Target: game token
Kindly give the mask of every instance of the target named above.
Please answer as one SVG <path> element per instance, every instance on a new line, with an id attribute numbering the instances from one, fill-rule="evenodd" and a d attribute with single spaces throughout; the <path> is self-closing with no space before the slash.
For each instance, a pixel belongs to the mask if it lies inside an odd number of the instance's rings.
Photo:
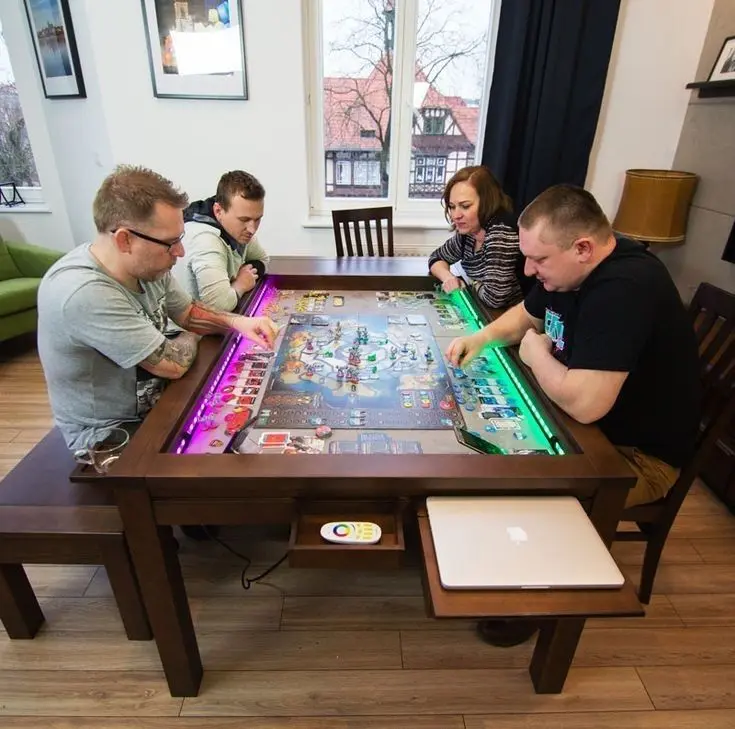
<path id="1" fill-rule="evenodd" d="M 333 430 L 329 426 L 325 425 L 319 425 L 315 430 L 315 436 L 321 439 L 325 439 L 331 436 Z"/>
<path id="2" fill-rule="evenodd" d="M 210 447 L 218 448 L 223 446 L 224 445 L 223 441 L 222 441 L 218 439 L 214 439 L 209 443 Z"/>

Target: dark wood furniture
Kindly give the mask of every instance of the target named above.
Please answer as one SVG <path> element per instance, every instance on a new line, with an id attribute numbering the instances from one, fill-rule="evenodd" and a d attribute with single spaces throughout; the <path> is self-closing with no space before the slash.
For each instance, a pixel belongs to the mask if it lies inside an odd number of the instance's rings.
<path id="1" fill-rule="evenodd" d="M 114 489 L 125 531 L 171 693 L 175 696 L 197 696 L 203 671 L 181 572 L 170 536 L 171 525 L 198 524 L 294 523 L 293 544 L 302 546 L 296 558 L 300 564 L 319 565 L 320 550 L 310 550 L 319 520 L 307 516 L 377 518 L 396 513 L 391 542 L 392 551 L 401 550 L 401 524 L 414 522 L 426 496 L 441 494 L 573 494 L 581 499 L 606 545 L 611 543 L 628 491 L 636 479 L 623 458 L 596 427 L 579 425 L 560 413 L 557 419 L 579 450 L 564 456 L 521 455 L 480 457 L 472 454 L 424 455 L 303 455 L 279 456 L 243 455 L 176 455 L 168 452 L 174 436 L 226 343 L 209 337 L 203 340 L 197 360 L 187 375 L 170 386 L 130 442 L 125 452 L 101 483 Z M 266 278 L 286 288 L 341 290 L 429 290 L 434 286 L 422 260 L 401 258 L 275 259 Z M 552 691 L 560 689 L 569 663 L 552 664 L 555 657 L 572 657 L 585 619 L 577 615 L 558 619 L 570 599 L 565 592 L 558 603 L 545 605 L 551 623 L 543 638 L 556 648 L 543 653 L 536 689 Z M 633 610 L 627 598 L 606 612 Z M 351 563 L 354 548 L 344 547 L 344 564 Z M 390 561 L 393 556 L 385 548 L 379 558 Z M 329 549 L 329 559 L 336 560 L 335 549 Z"/>
<path id="2" fill-rule="evenodd" d="M 445 590 L 442 586 L 428 518 L 425 509 L 419 508 L 418 518 L 425 570 L 424 574 L 430 614 L 439 619 L 454 618 L 479 618 L 531 620 L 540 624 L 540 633 L 528 668 L 536 693 L 560 693 L 563 687 L 586 619 L 594 617 L 632 617 L 644 615 L 644 611 L 636 596 L 634 588 L 627 580 L 621 590 L 477 590 L 457 591 Z"/>
<path id="3" fill-rule="evenodd" d="M 117 508 L 110 492 L 87 483 L 72 483 L 69 478 L 75 463 L 58 429 L 52 429 L 0 483 L 0 617 L 10 638 L 33 638 L 45 620 L 22 564 L 102 564 L 106 568 L 128 638 L 132 640 L 149 640 L 152 635 L 130 559 Z"/>
<path id="4" fill-rule="evenodd" d="M 720 289 L 705 283 L 700 285 L 690 306 L 690 312 L 699 347 L 703 388 L 703 418 L 695 452 L 682 469 L 679 477 L 665 498 L 652 503 L 635 506 L 624 511 L 622 521 L 636 523 L 639 529 L 632 531 L 619 530 L 616 535 L 617 541 L 645 541 L 646 547 L 638 592 L 640 602 L 649 604 L 661 553 L 675 518 L 695 478 L 712 459 L 723 439 L 732 434 L 735 415 L 735 297 Z"/>
<path id="5" fill-rule="evenodd" d="M 380 207 L 332 211 L 333 226 L 337 256 L 339 258 L 356 256 L 360 257 L 367 256 L 394 257 L 392 206 Z M 383 236 L 383 225 L 387 229 L 387 248 L 384 244 Z M 372 240 L 375 235 L 375 246 Z M 363 246 L 363 235 L 366 241 Z M 354 246 L 352 237 L 354 234 Z"/>
<path id="6" fill-rule="evenodd" d="M 735 295 L 707 283 L 702 283 L 695 294 L 690 306 L 693 321 L 698 334 L 698 340 L 704 361 L 714 361 L 717 354 L 717 350 L 735 337 Z M 711 490 L 735 513 L 735 419 L 733 419 L 720 434 L 713 449 L 702 465 L 700 475 Z M 730 363 L 732 367 L 733 355 L 730 349 Z M 724 362 L 726 358 L 721 353 L 720 360 Z"/>

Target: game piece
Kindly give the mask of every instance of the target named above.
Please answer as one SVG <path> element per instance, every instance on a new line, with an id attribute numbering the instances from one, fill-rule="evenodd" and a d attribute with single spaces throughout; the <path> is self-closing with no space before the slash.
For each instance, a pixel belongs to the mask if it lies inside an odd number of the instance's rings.
<path id="1" fill-rule="evenodd" d="M 342 296 L 334 296 L 333 299 L 333 305 L 336 307 L 340 307 L 344 306 L 344 297 Z"/>
<path id="2" fill-rule="evenodd" d="M 332 430 L 329 426 L 325 425 L 319 425 L 315 430 L 315 434 L 317 438 L 324 439 L 328 438 L 332 435 Z"/>
<path id="3" fill-rule="evenodd" d="M 382 534 L 382 530 L 377 524 L 370 522 L 330 522 L 324 524 L 320 530 L 320 535 L 327 541 L 339 544 L 365 544 L 363 545 L 375 544 L 380 541 Z"/>
<path id="4" fill-rule="evenodd" d="M 285 446 L 290 437 L 290 432 L 280 431 L 273 431 L 269 432 L 261 433 L 258 443 L 262 446 Z"/>

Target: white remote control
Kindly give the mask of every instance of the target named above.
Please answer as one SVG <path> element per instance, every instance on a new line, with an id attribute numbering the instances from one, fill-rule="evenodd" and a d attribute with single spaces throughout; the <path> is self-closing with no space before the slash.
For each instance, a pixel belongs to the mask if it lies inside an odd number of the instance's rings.
<path id="1" fill-rule="evenodd" d="M 320 530 L 321 537 L 332 543 L 351 544 L 356 545 L 361 544 L 366 545 L 378 543 L 382 535 L 381 527 L 371 522 L 330 522 L 324 524 Z"/>

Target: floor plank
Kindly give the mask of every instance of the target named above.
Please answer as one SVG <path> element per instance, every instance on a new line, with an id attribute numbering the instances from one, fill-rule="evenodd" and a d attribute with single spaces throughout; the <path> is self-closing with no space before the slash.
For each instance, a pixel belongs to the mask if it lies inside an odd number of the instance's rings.
<path id="1" fill-rule="evenodd" d="M 735 708 L 735 665 L 724 666 L 713 666 L 651 667 L 638 667 L 638 673 L 656 709 L 668 710 L 685 709 L 698 709 Z"/>
<path id="2" fill-rule="evenodd" d="M 686 630 L 675 628 L 660 628 L 643 631 L 639 629 L 613 628 L 584 630 L 573 664 L 578 667 L 661 665 L 684 665 L 735 664 L 735 629 L 709 628 L 693 628 Z M 486 668 L 521 667 L 528 665 L 534 641 L 516 647 L 500 649 L 486 645 L 472 632 L 440 632 L 417 631 L 401 633 L 404 667 L 412 669 L 465 668 L 481 669 Z"/>
<path id="3" fill-rule="evenodd" d="M 704 593 L 735 593 L 735 564 L 704 564 L 698 565 L 661 565 L 658 569 L 653 589 L 655 594 Z M 637 586 L 640 576 L 640 570 L 636 567 L 622 566 L 623 571 Z"/>
<path id="4" fill-rule="evenodd" d="M 692 540 L 693 547 L 705 563 L 712 564 L 730 564 L 735 563 L 735 536 L 730 538 L 698 539 Z"/>
<path id="5" fill-rule="evenodd" d="M 710 625 L 735 626 L 735 594 L 678 594 L 667 596 L 674 608 L 686 626 L 705 626 Z"/>
<path id="6" fill-rule="evenodd" d="M 298 717 L 249 718 L 245 725 L 242 718 L 226 718 L 180 717 L 176 718 L 106 719 L 101 718 L 87 719 L 56 719 L 44 720 L 42 729 L 132 729 L 215 729 L 396 729 L 405 725 L 405 716 L 366 717 L 362 716 L 348 717 L 321 717 L 312 718 Z M 461 716 L 413 716 L 410 721 L 410 729 L 465 729 L 465 724 Z M 37 720 L 19 717 L 10 717 L 3 720 L 3 729 L 40 729 Z M 715 722 L 712 729 L 721 729 Z"/>
<path id="7" fill-rule="evenodd" d="M 465 729 L 661 729 L 731 729 L 735 724 L 735 710 L 702 710 L 695 711 L 606 712 L 556 715 L 552 714 L 504 716 L 500 715 L 465 717 Z"/>
<path id="8" fill-rule="evenodd" d="M 651 703 L 634 669 L 620 668 L 571 669 L 563 694 L 556 695 L 534 694 L 527 670 L 464 670 L 460 672 L 446 670 L 414 671 L 347 671 L 332 675 L 329 671 L 250 672 L 245 682 L 234 672 L 209 672 L 205 674 L 202 691 L 198 697 L 184 699 L 181 716 L 318 716 L 391 714 L 408 716 L 441 714 L 512 713 L 522 704 L 525 712 L 638 710 L 651 709 Z"/>
<path id="9" fill-rule="evenodd" d="M 328 628 L 335 630 L 367 629 L 386 630 L 465 630 L 470 626 L 474 626 L 475 621 L 439 621 L 427 616 L 424 597 L 342 597 L 338 600 L 328 597 L 287 596 L 284 601 L 282 625 L 283 630 L 294 629 L 298 630 Z"/>
<path id="10" fill-rule="evenodd" d="M 661 557 L 660 564 L 702 563 L 703 559 L 689 539 L 670 539 L 665 546 Z M 642 565 L 645 548 L 645 543 L 627 542 L 615 542 L 611 551 L 619 565 Z"/>
<path id="11" fill-rule="evenodd" d="M 17 715 L 52 716 L 177 716 L 183 699 L 171 698 L 162 672 L 137 673 L 133 672 L 108 672 L 69 671 L 64 673 L 64 681 L 59 681 L 56 671 L 40 671 L 36 672 L 0 670 L 0 716 Z"/>

